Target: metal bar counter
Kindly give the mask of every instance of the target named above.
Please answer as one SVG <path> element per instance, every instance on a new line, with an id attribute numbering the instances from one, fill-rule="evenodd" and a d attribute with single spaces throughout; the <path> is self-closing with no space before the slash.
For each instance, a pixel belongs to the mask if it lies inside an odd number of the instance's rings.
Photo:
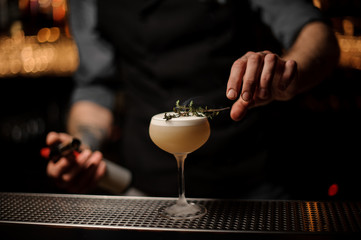
<path id="1" fill-rule="evenodd" d="M 160 216 L 158 212 L 159 208 L 174 202 L 174 198 L 133 197 L 82 195 L 37 194 L 22 193 L 0 193 L 0 235 L 2 239 L 100 239 L 138 239 L 142 238 L 159 239 L 289 239 L 361 239 L 361 202 L 333 202 L 311 201 L 265 201 L 202 199 L 189 199 L 190 201 L 204 205 L 208 211 L 206 215 L 201 218 L 190 220 L 173 220 Z"/>

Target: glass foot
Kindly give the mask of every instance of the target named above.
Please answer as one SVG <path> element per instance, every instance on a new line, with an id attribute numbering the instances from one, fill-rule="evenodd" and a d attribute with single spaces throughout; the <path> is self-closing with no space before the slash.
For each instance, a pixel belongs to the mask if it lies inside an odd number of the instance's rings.
<path id="1" fill-rule="evenodd" d="M 189 203 L 191 204 L 177 204 L 160 208 L 159 211 L 161 215 L 168 218 L 177 220 L 186 219 L 191 219 L 198 218 L 204 216 L 207 212 L 206 208 L 204 206 L 195 204 L 193 203 Z"/>

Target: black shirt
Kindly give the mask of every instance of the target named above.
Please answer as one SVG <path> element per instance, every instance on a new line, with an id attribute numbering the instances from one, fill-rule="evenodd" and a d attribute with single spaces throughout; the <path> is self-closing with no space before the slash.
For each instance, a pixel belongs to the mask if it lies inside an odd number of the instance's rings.
<path id="1" fill-rule="evenodd" d="M 226 99 L 225 92 L 230 70 L 233 62 L 248 51 L 270 50 L 270 45 L 277 39 L 274 51 L 289 48 L 300 30 L 308 22 L 321 19 L 320 13 L 307 1 L 271 0 L 246 1 L 194 0 L 145 0 L 141 1 L 121 0 L 103 0 L 92 5 L 93 1 L 71 1 L 71 15 L 73 34 L 78 44 L 80 57 L 80 65 L 75 77 L 78 84 L 73 95 L 73 101 L 89 100 L 111 109 L 114 105 L 114 90 L 121 90 L 126 97 L 126 103 L 119 162 L 133 172 L 133 185 L 151 196 L 171 196 L 177 193 L 176 162 L 173 156 L 161 150 L 152 143 L 148 134 L 149 123 L 152 116 L 158 113 L 171 110 L 176 101 L 200 96 L 201 102 L 211 106 L 231 106 L 232 102 Z M 265 163 L 267 159 L 267 144 L 263 129 L 267 120 L 266 111 L 262 107 L 250 110 L 241 122 L 232 122 L 227 111 L 211 121 L 211 137 L 203 147 L 189 155 L 185 163 L 186 195 L 196 197 L 211 197 L 276 198 L 275 189 L 267 186 Z M 260 26 L 264 22 L 268 24 L 273 35 L 268 35 L 268 28 Z"/>

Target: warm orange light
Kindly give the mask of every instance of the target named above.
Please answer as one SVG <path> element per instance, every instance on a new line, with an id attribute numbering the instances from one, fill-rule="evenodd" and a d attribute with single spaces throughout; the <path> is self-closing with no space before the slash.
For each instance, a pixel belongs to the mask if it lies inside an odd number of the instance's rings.
<path id="1" fill-rule="evenodd" d="M 37 38 L 40 43 L 49 42 L 54 42 L 58 40 L 60 36 L 60 29 L 56 27 L 51 27 L 53 28 L 44 28 L 40 29 L 37 35 Z"/>
<path id="2" fill-rule="evenodd" d="M 0 56 L 0 78 L 19 75 L 28 75 L 35 76 L 52 74 L 57 75 L 68 75 L 73 73 L 76 69 L 78 65 L 78 58 L 76 46 L 72 40 L 61 35 L 59 29 L 55 28 L 44 28 L 40 30 L 37 36 L 23 36 L 21 40 L 16 37 L 0 37 L 0 49 L 2 53 Z M 50 41 L 57 39 L 54 43 Z M 40 42 L 39 39 L 40 39 L 45 42 Z M 56 36 L 60 33 L 60 37 Z M 55 39 L 51 39 L 53 35 Z"/>
<path id="3" fill-rule="evenodd" d="M 348 35 L 353 36 L 354 34 L 354 25 L 352 21 L 346 18 L 342 20 L 342 23 L 345 35 Z"/>
<path id="4" fill-rule="evenodd" d="M 52 0 L 38 0 L 38 2 L 41 8 L 46 8 L 50 7 L 50 6 L 52 2 Z"/>
<path id="5" fill-rule="evenodd" d="M 51 34 L 51 32 L 49 28 L 43 28 L 39 30 L 37 36 L 37 38 L 40 43 L 44 43 L 44 42 L 48 41 L 49 38 Z"/>
<path id="6" fill-rule="evenodd" d="M 341 52 L 339 64 L 342 67 L 347 67 L 361 70 L 361 37 L 336 34 L 336 36 L 338 40 Z"/>
<path id="7" fill-rule="evenodd" d="M 51 29 L 50 27 L 50 35 L 48 41 L 50 42 L 54 42 L 58 40 L 60 36 L 60 29 L 56 27 L 52 27 Z"/>
<path id="8" fill-rule="evenodd" d="M 321 1 L 319 0 L 313 0 L 313 3 L 315 7 L 320 8 L 321 8 Z"/>
<path id="9" fill-rule="evenodd" d="M 28 7 L 29 3 L 29 0 L 19 0 L 18 5 L 19 3 L 19 8 L 20 10 L 24 10 Z"/>
<path id="10" fill-rule="evenodd" d="M 61 6 L 66 3 L 65 2 L 64 0 L 52 0 L 52 6 L 56 8 Z"/>
<path id="11" fill-rule="evenodd" d="M 64 20 L 66 13 L 66 2 L 63 0 L 53 0 L 52 4 L 53 10 L 53 17 L 54 21 L 60 21 Z"/>

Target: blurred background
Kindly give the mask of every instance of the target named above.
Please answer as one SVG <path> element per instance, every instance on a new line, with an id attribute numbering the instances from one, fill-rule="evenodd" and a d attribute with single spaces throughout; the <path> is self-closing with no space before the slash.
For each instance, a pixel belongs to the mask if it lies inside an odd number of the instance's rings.
<path id="1" fill-rule="evenodd" d="M 50 131 L 64 131 L 69 97 L 73 86 L 71 77 L 78 65 L 77 47 L 71 37 L 67 16 L 68 9 L 66 0 L 0 0 L 0 151 L 0 191 L 23 192 L 59 192 L 45 175 L 46 161 L 40 157 L 39 151 L 45 144 L 45 136 Z M 272 126 L 281 130 L 272 155 L 274 159 L 270 165 L 273 173 L 278 173 L 275 181 L 286 182 L 293 199 L 361 199 L 361 178 L 359 178 L 361 155 L 361 0 L 312 0 L 313 4 L 320 9 L 331 20 L 335 34 L 341 47 L 341 55 L 339 65 L 332 76 L 317 88 L 288 102 L 274 104 L 271 114 L 273 118 Z"/>
<path id="2" fill-rule="evenodd" d="M 71 75 L 77 69 L 78 59 L 76 46 L 70 35 L 67 19 L 67 1 L 63 0 L 0 0 L 0 103 L 1 107 L 0 130 L 1 169 L 0 180 L 1 191 L 41 192 L 54 190 L 45 175 L 46 161 L 40 157 L 39 152 L 41 147 L 45 145 L 45 136 L 49 130 L 64 131 L 64 124 L 66 115 L 67 103 L 72 87 Z"/>

